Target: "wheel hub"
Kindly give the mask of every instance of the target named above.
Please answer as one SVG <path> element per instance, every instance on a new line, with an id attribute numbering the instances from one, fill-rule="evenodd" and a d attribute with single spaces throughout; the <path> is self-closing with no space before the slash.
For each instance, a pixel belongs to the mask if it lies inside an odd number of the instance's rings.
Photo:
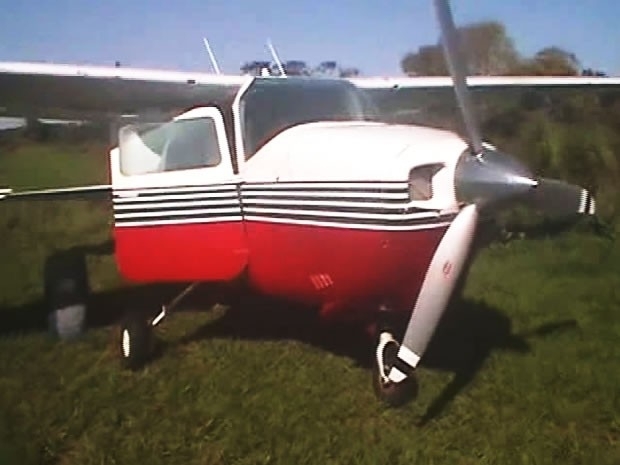
<path id="1" fill-rule="evenodd" d="M 129 333 L 127 329 L 124 329 L 122 333 L 122 348 L 123 356 L 127 358 L 130 354 L 130 337 Z"/>
<path id="2" fill-rule="evenodd" d="M 381 383 L 388 386 L 391 382 L 388 377 L 389 372 L 395 361 L 400 346 L 391 333 L 387 332 L 382 332 L 379 337 L 379 341 L 376 352 L 376 361 L 380 376 Z"/>

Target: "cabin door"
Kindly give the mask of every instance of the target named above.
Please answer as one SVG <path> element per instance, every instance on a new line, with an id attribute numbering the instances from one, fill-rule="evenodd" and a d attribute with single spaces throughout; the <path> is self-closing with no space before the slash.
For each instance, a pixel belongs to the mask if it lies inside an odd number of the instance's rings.
<path id="1" fill-rule="evenodd" d="M 248 253 L 245 239 L 238 188 L 240 179 L 234 174 L 222 115 L 217 108 L 200 106 L 162 124 L 127 125 L 119 130 L 119 146 L 111 152 L 111 170 L 113 187 L 114 229 L 117 264 L 122 275 L 133 281 L 215 281 L 232 279 L 241 273 L 246 265 Z"/>

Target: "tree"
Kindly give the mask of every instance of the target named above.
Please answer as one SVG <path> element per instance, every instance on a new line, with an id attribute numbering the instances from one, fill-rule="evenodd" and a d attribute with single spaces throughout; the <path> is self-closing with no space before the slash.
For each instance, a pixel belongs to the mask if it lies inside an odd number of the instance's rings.
<path id="1" fill-rule="evenodd" d="M 470 74 L 475 75 L 502 75 L 510 73 L 520 59 L 512 40 L 508 35 L 504 25 L 496 21 L 487 21 L 467 25 L 459 29 L 458 33 L 460 37 Z"/>
<path id="2" fill-rule="evenodd" d="M 575 54 L 556 46 L 551 46 L 543 48 L 530 58 L 521 58 L 515 48 L 513 41 L 509 36 L 504 25 L 496 21 L 486 21 L 465 25 L 457 29 L 458 43 L 462 49 L 468 69 L 468 75 L 537 75 L 560 76 L 576 76 L 581 74 L 591 76 L 600 76 L 605 74 L 591 69 L 582 70 L 580 63 Z M 420 46 L 416 52 L 409 52 L 401 59 L 401 68 L 407 75 L 427 75 L 432 76 L 449 74 L 440 41 L 435 44 Z"/>
<path id="3" fill-rule="evenodd" d="M 407 75 L 425 75 L 430 76 L 445 75 L 449 74 L 441 47 L 438 45 L 426 45 L 419 48 L 417 53 L 407 53 L 401 61 L 401 68 Z"/>
<path id="4" fill-rule="evenodd" d="M 543 49 L 536 53 L 534 57 L 530 59 L 523 60 L 518 68 L 518 74 L 554 76 L 577 76 L 581 74 L 581 67 L 578 59 L 574 54 L 558 47 L 552 46 Z"/>
<path id="5" fill-rule="evenodd" d="M 309 75 L 311 72 L 307 65 L 305 61 L 297 60 L 289 60 L 283 63 L 283 68 L 286 74 L 291 76 L 295 75 L 299 76 L 304 75 Z"/>
<path id="6" fill-rule="evenodd" d="M 342 68 L 339 73 L 339 77 L 344 78 L 352 77 L 356 77 L 360 75 L 360 71 L 358 68 L 352 67 L 348 67 L 346 68 Z"/>
<path id="7" fill-rule="evenodd" d="M 261 61 L 256 60 L 244 63 L 240 68 L 241 74 L 246 74 L 258 76 L 261 75 L 262 70 L 266 68 L 267 69 L 271 70 L 272 64 L 268 61 Z"/>
<path id="8" fill-rule="evenodd" d="M 607 76 L 607 73 L 603 72 L 604 71 L 597 70 L 590 68 L 586 68 L 581 71 L 581 75 L 584 76 L 605 77 Z"/>
<path id="9" fill-rule="evenodd" d="M 361 73 L 358 67 L 344 67 L 340 65 L 337 61 L 331 60 L 326 60 L 328 61 L 323 61 L 317 66 L 312 69 L 309 74 L 313 76 L 338 77 L 343 78 L 359 76 Z"/>
<path id="10" fill-rule="evenodd" d="M 508 74 L 515 66 L 519 59 L 512 40 L 507 34 L 504 24 L 494 21 L 485 21 L 464 26 L 457 29 L 457 33 L 467 64 L 469 74 L 478 75 Z M 407 53 L 401 61 L 401 68 L 407 75 L 449 75 L 440 41 L 435 44 L 421 46 L 416 53 Z"/>
<path id="11" fill-rule="evenodd" d="M 339 74 L 339 69 L 338 65 L 336 61 L 323 61 L 313 70 L 313 74 L 317 74 L 333 76 Z"/>

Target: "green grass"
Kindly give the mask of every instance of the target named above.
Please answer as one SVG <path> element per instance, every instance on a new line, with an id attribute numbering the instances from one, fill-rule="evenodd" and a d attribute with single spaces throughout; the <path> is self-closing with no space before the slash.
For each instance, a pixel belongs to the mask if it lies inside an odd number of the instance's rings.
<path id="1" fill-rule="evenodd" d="M 361 351 L 352 336 L 320 333 L 289 316 L 290 329 L 277 327 L 276 311 L 255 314 L 266 321 L 244 320 L 220 306 L 209 312 L 185 312 L 167 320 L 157 332 L 166 345 L 160 356 L 142 371 L 132 374 L 119 369 L 111 324 L 94 328 L 82 339 L 74 343 L 55 342 L 43 328 L 26 331 L 40 310 L 42 266 L 47 255 L 70 247 L 100 244 L 108 239 L 110 214 L 105 205 L 42 203 L 0 204 L 1 257 L 0 336 L 0 464 L 60 463 L 65 464 L 133 463 L 200 464 L 305 464 L 385 463 L 396 464 L 620 464 L 620 251 L 615 241 L 575 231 L 553 239 L 528 239 L 490 247 L 476 259 L 464 293 L 464 301 L 446 317 L 419 372 L 420 398 L 400 410 L 385 409 L 372 395 L 369 367 L 356 355 Z M 77 154 L 76 149 L 31 145 L 0 154 L 0 183 L 15 186 L 74 185 L 107 180 L 102 156 Z M 156 296 L 157 288 L 129 291 L 117 276 L 112 256 L 89 256 L 89 266 L 100 309 L 115 314 L 123 305 Z"/>

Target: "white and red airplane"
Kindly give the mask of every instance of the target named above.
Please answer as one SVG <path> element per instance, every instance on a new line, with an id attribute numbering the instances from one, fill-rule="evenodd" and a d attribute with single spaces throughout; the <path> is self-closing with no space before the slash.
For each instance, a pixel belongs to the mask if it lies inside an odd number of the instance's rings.
<path id="1" fill-rule="evenodd" d="M 580 187 L 536 177 L 520 161 L 482 142 L 469 99 L 467 85 L 482 88 L 532 86 L 620 86 L 620 78 L 475 77 L 467 79 L 456 52 L 455 29 L 447 0 L 434 1 L 452 78 L 336 79 L 257 77 L 27 63 L 0 63 L 0 105 L 7 113 L 83 119 L 184 110 L 165 124 L 124 126 L 118 133 L 118 145 L 109 151 L 110 185 L 22 192 L 2 191 L 3 199 L 110 196 L 113 202 L 115 252 L 118 269 L 126 279 L 136 282 L 222 282 L 240 280 L 253 291 L 317 307 L 323 318 L 356 320 L 376 327 L 376 362 L 373 384 L 378 397 L 395 406 L 415 395 L 417 384 L 413 375 L 469 257 L 480 217 L 520 201 L 551 214 L 595 214 L 595 204 L 589 193 Z M 407 95 L 407 90 L 454 86 L 466 125 L 467 141 L 453 132 L 418 126 L 383 123 L 368 95 Z M 119 347 L 122 359 L 131 369 L 143 365 L 149 354 L 149 334 L 171 308 L 165 307 L 153 321 L 130 315 L 120 325 Z M 58 294 L 85 304 L 87 295 L 83 268 L 77 267 L 64 274 L 48 273 L 46 288 L 53 304 L 59 306 Z"/>

